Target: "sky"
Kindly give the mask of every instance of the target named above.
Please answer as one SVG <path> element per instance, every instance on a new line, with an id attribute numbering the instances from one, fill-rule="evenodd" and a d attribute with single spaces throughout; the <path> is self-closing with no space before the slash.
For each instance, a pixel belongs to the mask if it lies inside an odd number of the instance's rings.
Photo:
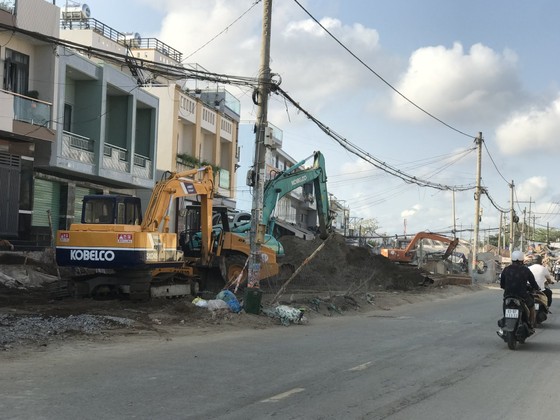
<path id="1" fill-rule="evenodd" d="M 513 180 L 513 206 L 518 216 L 537 228 L 560 228 L 560 190 L 557 165 L 560 155 L 560 57 L 557 50 L 560 43 L 560 3 L 555 0 L 469 0 L 273 0 L 271 39 L 271 71 L 281 77 L 281 88 L 317 119 L 367 154 L 411 176 L 450 187 L 476 184 L 477 157 L 475 139 L 481 132 L 483 139 L 481 173 L 483 187 L 489 192 L 481 198 L 480 239 L 495 232 L 500 223 L 499 208 L 510 209 Z M 376 220 L 379 233 L 391 235 L 423 231 L 450 232 L 454 225 L 463 239 L 471 239 L 475 210 L 474 189 L 454 192 L 409 184 L 379 169 L 342 147 L 278 95 L 271 95 L 268 116 L 271 123 L 283 130 L 283 150 L 297 161 L 309 157 L 317 149 L 325 155 L 329 192 L 348 206 L 353 220 Z M 255 77 L 259 72 L 263 3 L 255 0 L 88 0 L 91 16 L 121 32 L 137 32 L 143 37 L 156 37 L 183 53 L 186 63 L 197 63 L 211 72 Z M 237 192 L 238 207 L 247 211 L 251 205 L 251 190 L 244 185 L 245 173 L 252 163 L 255 138 L 252 130 L 257 111 L 251 100 L 251 88 L 225 87 L 241 101 L 239 188 Z M 309 15 L 318 20 L 336 39 L 327 34 Z"/>

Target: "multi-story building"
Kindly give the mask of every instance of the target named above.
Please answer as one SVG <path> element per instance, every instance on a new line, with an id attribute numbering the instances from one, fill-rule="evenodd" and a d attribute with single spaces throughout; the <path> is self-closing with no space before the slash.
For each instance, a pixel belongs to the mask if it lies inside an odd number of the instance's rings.
<path id="1" fill-rule="evenodd" d="M 47 36 L 58 37 L 59 8 L 43 0 L 18 0 L 0 2 L 0 49 L 2 82 L 0 109 L 0 192 L 2 199 L 0 205 L 0 236 L 7 238 L 21 238 L 28 239 L 45 228 L 49 240 L 49 206 L 41 203 L 42 195 L 50 186 L 37 181 L 39 174 L 36 170 L 36 160 L 44 150 L 49 150 L 56 140 L 59 128 L 55 117 L 53 104 L 56 102 L 58 93 L 54 83 L 58 69 L 57 58 L 52 45 L 44 39 L 36 38 L 26 35 L 29 30 Z M 41 209 L 34 212 L 34 207 Z M 57 215 L 50 215 L 56 219 Z"/>
<path id="2" fill-rule="evenodd" d="M 217 171 L 214 204 L 224 206 L 233 210 L 236 206 L 235 193 L 235 173 L 239 159 L 238 130 L 240 115 L 240 102 L 225 89 L 207 90 L 188 89 L 174 83 L 172 84 L 153 84 L 144 88 L 159 98 L 160 110 L 158 140 L 158 158 L 157 165 L 158 173 L 169 171 L 180 171 L 210 163 Z M 184 206 L 190 204 L 191 200 L 179 199 L 170 215 L 171 224 L 178 232 L 184 228 L 184 221 L 177 217 Z"/>
<path id="3" fill-rule="evenodd" d="M 226 91 L 219 91 L 208 105 L 197 92 L 187 92 L 176 83 L 153 77 L 139 63 L 145 61 L 180 66 L 181 53 L 158 40 L 119 32 L 90 17 L 90 10 L 84 5 L 61 9 L 51 2 L 44 0 L 0 1 L 0 26 L 5 30 L 0 32 L 0 54 L 3 60 L 0 114 L 0 190 L 4 198 L 0 206 L 0 237 L 48 243 L 53 229 L 65 228 L 79 219 L 82 196 L 92 193 L 113 193 L 149 196 L 152 188 L 163 172 L 181 170 L 180 163 L 197 164 L 204 161 L 218 167 L 219 194 L 229 206 L 234 207 L 234 175 L 238 157 L 237 138 L 239 107 Z M 53 40 L 63 39 L 62 45 Z"/>
<path id="4" fill-rule="evenodd" d="M 124 33 L 108 27 L 77 8 L 63 8 L 61 24 L 61 37 L 80 44 L 115 53 L 126 58 L 120 65 L 121 70 L 136 79 L 131 89 L 153 95 L 158 101 L 156 148 L 145 152 L 145 159 L 154 164 L 156 181 L 169 171 L 176 172 L 210 163 L 217 170 L 215 203 L 235 209 L 235 170 L 239 157 L 237 142 L 240 107 L 239 101 L 223 88 L 207 91 L 186 88 L 187 80 L 168 80 L 164 75 L 152 71 L 145 63 L 153 63 L 157 65 L 172 66 L 175 76 L 182 65 L 182 53 L 170 46 L 155 38 L 143 38 L 139 33 Z M 183 224 L 179 217 L 180 211 L 191 200 L 179 199 L 170 210 L 170 229 L 180 232 Z M 136 190 L 136 195 L 147 201 L 151 193 L 150 189 Z M 80 13 L 88 15 L 82 17 Z"/>

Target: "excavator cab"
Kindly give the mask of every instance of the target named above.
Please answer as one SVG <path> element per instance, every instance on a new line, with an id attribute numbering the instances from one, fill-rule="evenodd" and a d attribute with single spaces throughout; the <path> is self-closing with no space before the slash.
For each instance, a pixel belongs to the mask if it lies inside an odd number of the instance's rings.
<path id="1" fill-rule="evenodd" d="M 186 257 L 195 257 L 200 255 L 202 239 L 201 235 L 202 225 L 201 207 L 198 205 L 186 206 L 184 214 L 185 219 L 185 229 L 179 235 L 179 245 L 181 249 Z M 215 242 L 218 241 L 222 231 L 230 232 L 228 219 L 227 208 L 223 207 L 213 207 L 212 228 L 212 237 Z M 214 243 L 213 250 L 218 249 L 218 244 Z"/>
<path id="2" fill-rule="evenodd" d="M 82 215 L 81 220 L 81 224 L 110 224 L 133 225 L 140 225 L 142 221 L 141 202 L 139 198 L 135 197 L 116 195 L 86 195 L 83 199 Z"/>

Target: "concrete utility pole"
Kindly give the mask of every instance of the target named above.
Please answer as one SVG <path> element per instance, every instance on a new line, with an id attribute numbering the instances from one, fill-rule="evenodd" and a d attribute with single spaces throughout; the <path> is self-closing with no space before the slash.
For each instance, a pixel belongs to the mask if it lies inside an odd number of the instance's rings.
<path id="1" fill-rule="evenodd" d="M 503 214 L 500 210 L 500 218 L 499 227 L 497 244 L 498 246 L 498 255 L 501 255 L 501 248 L 502 248 L 501 244 L 503 236 L 503 231 L 502 233 L 503 227 Z"/>
<path id="2" fill-rule="evenodd" d="M 530 223 L 527 226 L 527 211 L 524 207 L 523 214 L 523 222 L 521 227 L 520 236 L 520 250 L 523 251 L 526 249 L 526 246 L 530 229 Z M 530 221 L 531 207 L 531 203 L 534 203 L 530 197 L 530 201 L 516 201 L 517 204 L 529 203 L 529 215 L 528 220 Z M 514 220 L 516 224 L 519 220 Z"/>
<path id="3" fill-rule="evenodd" d="M 455 239 L 457 237 L 456 230 L 456 218 L 455 199 L 455 191 L 453 188 L 452 193 L 452 216 L 453 220 L 452 221 L 453 230 L 452 232 Z"/>
<path id="4" fill-rule="evenodd" d="M 474 230 L 473 245 L 471 266 L 473 279 L 474 279 L 474 274 L 476 271 L 477 258 L 478 250 L 479 228 L 480 222 L 480 198 L 482 190 L 481 189 L 481 170 L 482 148 L 482 132 L 480 131 L 478 136 L 475 140 L 477 147 L 477 161 L 476 184 L 476 188 L 474 196 L 475 198 L 475 211 Z"/>
<path id="5" fill-rule="evenodd" d="M 250 252 L 248 270 L 248 288 L 259 288 L 259 279 L 261 259 L 260 247 L 264 240 L 266 226 L 262 225 L 262 217 L 264 186 L 266 169 L 266 154 L 265 139 L 268 126 L 267 116 L 268 110 L 268 98 L 270 93 L 271 73 L 269 65 L 270 61 L 271 24 L 272 14 L 272 0 L 263 0 L 263 7 L 262 43 L 261 48 L 261 61 L 259 73 L 259 86 L 254 96 L 254 100 L 258 108 L 256 127 L 255 154 L 253 171 L 255 176 L 254 183 L 250 240 Z"/>
<path id="6" fill-rule="evenodd" d="M 515 213 L 514 210 L 514 182 L 513 179 L 510 185 L 510 195 L 511 193 L 510 202 L 510 223 L 509 242 L 509 246 L 510 256 L 514 249 L 514 224 L 513 226 Z"/>

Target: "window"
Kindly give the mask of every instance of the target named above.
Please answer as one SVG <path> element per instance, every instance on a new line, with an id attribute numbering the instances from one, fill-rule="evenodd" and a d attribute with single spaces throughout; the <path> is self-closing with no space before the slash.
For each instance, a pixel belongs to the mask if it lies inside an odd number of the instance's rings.
<path id="1" fill-rule="evenodd" d="M 139 200 L 125 200 L 126 201 L 117 203 L 117 224 L 137 225 L 141 224 L 142 218 L 141 213 L 140 204 Z"/>
<path id="2" fill-rule="evenodd" d="M 89 200 L 84 202 L 83 223 L 98 224 L 109 224 L 113 223 L 114 211 L 114 199 L 110 198 L 105 199 L 99 199 Z"/>
<path id="3" fill-rule="evenodd" d="M 72 105 L 65 103 L 64 108 L 63 131 L 71 132 L 72 120 Z"/>
<path id="4" fill-rule="evenodd" d="M 4 67 L 4 71 L 3 88 L 8 91 L 24 95 L 27 95 L 29 84 L 29 56 L 10 49 L 6 48 Z"/>

